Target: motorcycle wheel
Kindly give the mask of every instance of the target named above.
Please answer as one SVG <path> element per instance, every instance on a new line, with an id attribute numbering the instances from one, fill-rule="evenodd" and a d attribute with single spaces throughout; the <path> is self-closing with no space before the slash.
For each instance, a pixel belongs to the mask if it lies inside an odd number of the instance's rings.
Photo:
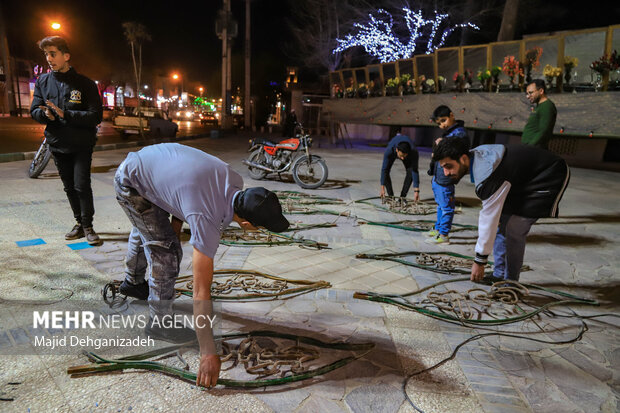
<path id="1" fill-rule="evenodd" d="M 254 163 L 264 165 L 266 160 L 264 153 L 261 149 L 257 149 L 249 155 L 248 161 Z M 267 175 L 267 171 L 252 167 L 248 166 L 250 178 L 257 180 L 261 180 Z"/>
<path id="2" fill-rule="evenodd" d="M 43 171 L 47 165 L 51 157 L 51 152 L 48 145 L 45 141 L 40 147 L 36 153 L 30 165 L 28 172 L 28 176 L 34 179 L 38 177 Z"/>
<path id="3" fill-rule="evenodd" d="M 309 161 L 307 156 L 302 156 L 293 164 L 292 174 L 295 181 L 299 186 L 305 189 L 315 189 L 324 184 L 328 176 L 328 169 L 324 160 L 313 156 L 311 162 Z"/>

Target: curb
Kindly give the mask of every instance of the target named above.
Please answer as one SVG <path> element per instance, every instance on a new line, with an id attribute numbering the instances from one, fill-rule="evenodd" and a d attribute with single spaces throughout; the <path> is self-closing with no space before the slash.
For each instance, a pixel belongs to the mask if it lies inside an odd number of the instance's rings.
<path id="1" fill-rule="evenodd" d="M 179 137 L 169 138 L 150 139 L 138 141 L 123 142 L 111 144 L 95 145 L 92 152 L 94 152 L 129 148 L 134 147 L 146 146 L 159 143 L 174 142 L 197 139 L 211 136 L 210 132 L 201 134 L 191 135 Z M 36 151 L 30 152 L 19 152 L 0 154 L 0 163 L 27 160 L 33 159 Z"/>

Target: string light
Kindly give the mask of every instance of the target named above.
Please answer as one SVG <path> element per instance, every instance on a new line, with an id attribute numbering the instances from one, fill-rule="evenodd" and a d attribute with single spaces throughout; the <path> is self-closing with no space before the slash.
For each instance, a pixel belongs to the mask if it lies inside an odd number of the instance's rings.
<path id="1" fill-rule="evenodd" d="M 478 26 L 468 22 L 447 27 L 443 31 L 439 40 L 436 38 L 443 22 L 448 18 L 448 14 L 439 14 L 435 10 L 433 19 L 424 19 L 421 10 L 414 11 L 408 8 L 403 8 L 404 18 L 409 34 L 409 38 L 405 44 L 395 35 L 393 16 L 382 8 L 377 11 L 377 18 L 369 13 L 369 19 L 365 24 L 359 23 L 354 23 L 354 27 L 358 33 L 345 35 L 344 39 L 340 38 L 336 39 L 338 46 L 332 51 L 334 55 L 352 47 L 361 46 L 369 54 L 377 58 L 382 63 L 408 58 L 414 55 L 417 45 L 426 42 L 426 54 L 432 53 L 444 44 L 448 36 L 458 28 L 472 28 L 479 31 Z M 423 29 L 430 25 L 430 32 L 426 37 Z"/>

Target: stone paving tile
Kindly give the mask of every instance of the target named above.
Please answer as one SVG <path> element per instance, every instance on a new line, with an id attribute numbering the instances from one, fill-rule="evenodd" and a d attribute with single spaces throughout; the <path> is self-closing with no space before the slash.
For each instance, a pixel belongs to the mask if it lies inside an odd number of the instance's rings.
<path id="1" fill-rule="evenodd" d="M 349 410 L 344 407 L 342 403 L 337 401 L 326 399 L 322 397 L 318 396 L 311 396 L 297 409 L 294 411 L 297 413 L 306 413 L 327 412 L 331 412 L 338 413 L 340 412 L 347 413 Z"/>
<path id="2" fill-rule="evenodd" d="M 263 271 L 292 278 L 325 279 L 336 289 L 316 291 L 285 303 L 227 303 L 223 305 L 224 331 L 283 328 L 308 336 L 316 332 L 331 339 L 374 340 L 380 350 L 313 382 L 264 391 L 214 390 L 205 393 L 169 376 L 135 373 L 120 375 L 126 387 L 141 391 L 135 407 L 151 408 L 153 399 L 162 411 L 169 406 L 188 411 L 206 410 L 231 411 L 236 407 L 244 411 L 356 411 L 349 404 L 383 388 L 401 402 L 393 409 L 383 411 L 412 411 L 400 389 L 405 373 L 415 372 L 446 358 L 457 344 L 478 331 L 444 323 L 393 306 L 353 299 L 351 294 L 358 289 L 402 293 L 451 277 L 395 263 L 356 259 L 354 254 L 412 250 L 431 251 L 449 250 L 471 255 L 475 232 L 454 233 L 455 244 L 445 248 L 426 246 L 422 234 L 378 227 L 357 226 L 352 218 L 339 218 L 338 227 L 301 232 L 297 235 L 328 242 L 332 249 L 317 251 L 290 246 L 269 248 L 220 247 L 215 258 L 217 268 L 233 266 Z M 437 369 L 411 379 L 407 391 L 426 412 L 555 412 L 588 411 L 615 412 L 620 392 L 620 350 L 616 349 L 620 334 L 589 319 L 590 330 L 581 342 L 569 347 L 554 347 L 515 340 L 490 338 L 466 345 L 455 358 Z M 96 229 L 107 237 L 102 247 L 69 252 L 62 237 L 71 219 L 61 186 L 34 180 L 22 185 L 24 163 L 3 164 L 5 193 L 15 193 L 10 200 L 0 199 L 0 226 L 13 232 L 0 235 L 0 261 L 8 264 L 5 272 L 19 275 L 2 279 L 0 297 L 48 298 L 51 285 L 75 289 L 75 297 L 97 297 L 104 280 L 121 275 L 129 224 L 114 200 L 111 182 L 112 172 L 93 175 L 97 207 Z M 525 261 L 535 269 L 522 275 L 524 280 L 560 288 L 611 303 L 618 300 L 611 293 L 620 274 L 620 258 L 611 246 L 620 239 L 617 226 L 605 218 L 619 213 L 608 195 L 620 190 L 616 174 L 576 169 L 563 203 L 561 220 L 541 220 L 531 230 Z M 100 395 L 102 406 L 111 407 L 117 401 L 104 392 L 105 385 L 93 390 L 95 379 L 61 380 L 63 360 L 54 366 L 54 356 L 40 355 L 21 365 L 9 365 L 0 355 L 0 378 L 5 367 L 18 370 L 25 365 L 51 372 L 57 389 L 87 387 L 87 394 Z M 345 176 L 361 162 L 380 162 L 381 152 L 325 151 L 332 174 Z M 379 186 L 376 171 L 358 171 L 364 185 L 352 184 L 349 188 L 322 192 L 348 201 L 375 195 L 366 188 Z M 212 139 L 191 142 L 194 146 L 207 145 L 210 151 L 235 166 L 240 154 Z M 375 220 L 403 219 L 401 215 L 378 212 L 364 206 L 334 207 Z M 15 248 L 13 239 L 25 239 L 43 237 L 49 243 L 37 250 Z M 184 232 L 182 274 L 191 273 L 192 248 Z M 128 151 L 97 152 L 94 162 L 114 163 Z M 476 224 L 478 208 L 464 208 L 454 221 Z M 301 222 L 331 222 L 335 216 L 294 216 Z M 474 199 L 473 185 L 466 183 L 459 185 L 459 196 Z M 579 314 L 618 311 L 612 307 L 578 309 Z M 264 182 L 272 188 L 291 189 L 290 183 L 271 180 Z M 23 320 L 0 320 L 4 329 L 17 328 Z M 91 410 L 90 405 L 60 405 L 61 410 Z M 424 194 L 431 194 L 427 180 L 423 180 Z M 601 221 L 572 217 L 601 216 Z M 178 391 L 183 396 L 180 401 L 169 397 Z M 605 318 L 606 322 L 618 326 L 617 318 Z M 519 331 L 519 327 L 509 326 L 505 330 Z M 156 395 L 143 401 L 142 394 Z M 21 204 L 7 208 L 8 201 Z M 468 283 L 454 285 L 463 289 Z M 421 154 L 425 163 L 429 154 Z"/>
<path id="3" fill-rule="evenodd" d="M 345 398 L 345 402 L 352 412 L 356 413 L 369 412 L 367 413 L 394 412 L 399 408 L 404 398 L 403 391 L 399 388 L 384 384 L 379 384 L 372 386 L 361 386 L 350 392 Z"/>

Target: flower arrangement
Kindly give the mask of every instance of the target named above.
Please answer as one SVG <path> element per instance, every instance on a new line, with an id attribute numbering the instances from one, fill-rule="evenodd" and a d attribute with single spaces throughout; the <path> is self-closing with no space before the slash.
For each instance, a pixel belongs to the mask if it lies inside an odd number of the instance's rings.
<path id="1" fill-rule="evenodd" d="M 393 77 L 395 78 L 391 78 L 387 79 L 386 83 L 386 87 L 398 87 L 400 83 L 400 78 L 398 77 Z"/>
<path id="2" fill-rule="evenodd" d="M 344 95 L 342 90 L 339 84 L 335 83 L 332 87 L 333 95 L 337 98 L 342 98 Z"/>
<path id="3" fill-rule="evenodd" d="M 455 84 L 455 87 L 457 91 L 462 92 L 464 88 L 465 80 L 465 79 L 464 75 L 457 72 L 455 72 L 453 76 L 453 80 Z"/>
<path id="4" fill-rule="evenodd" d="M 532 69 L 534 70 L 538 68 L 540 64 L 540 58 L 542 55 L 543 51 L 542 47 L 535 47 L 533 48 L 528 50 L 525 54 L 525 61 L 526 65 L 531 65 Z"/>
<path id="5" fill-rule="evenodd" d="M 564 77 L 565 83 L 567 86 L 570 82 L 571 76 L 571 72 L 573 68 L 577 67 L 579 62 L 578 58 L 570 56 L 564 56 Z"/>
<path id="6" fill-rule="evenodd" d="M 526 82 L 530 83 L 531 79 L 531 74 L 532 70 L 536 70 L 540 65 L 540 59 L 544 50 L 540 47 L 535 47 L 526 51 L 524 62 L 520 65 L 525 68 L 526 76 Z"/>
<path id="7" fill-rule="evenodd" d="M 550 64 L 546 64 L 543 70 L 543 75 L 548 78 L 552 78 L 557 77 L 562 75 L 562 68 L 558 67 L 551 66 Z"/>
<path id="8" fill-rule="evenodd" d="M 565 68 L 570 69 L 572 69 L 578 66 L 579 61 L 577 57 L 567 56 L 565 56 L 564 59 L 564 64 Z"/>
<path id="9" fill-rule="evenodd" d="M 464 74 L 463 74 L 465 82 L 465 83 L 466 88 L 468 84 L 471 86 L 473 82 L 473 73 L 471 69 L 465 69 Z"/>
<path id="10" fill-rule="evenodd" d="M 446 78 L 440 75 L 439 77 L 438 75 L 438 90 L 441 91 L 443 90 L 446 83 Z"/>
<path id="11" fill-rule="evenodd" d="M 510 89 L 514 88 L 514 80 L 515 76 L 519 75 L 523 75 L 523 70 L 521 65 L 519 61 L 513 56 L 506 56 L 503 62 L 502 69 L 503 73 L 509 77 L 510 81 Z"/>
<path id="12" fill-rule="evenodd" d="M 366 84 L 364 83 L 358 83 L 358 86 L 356 91 L 357 97 L 362 98 L 366 98 L 368 95 L 368 88 Z"/>
<path id="13" fill-rule="evenodd" d="M 393 96 L 398 94 L 398 88 L 400 84 L 400 78 L 398 77 L 393 77 L 395 78 L 391 78 L 387 79 L 386 84 L 386 95 Z"/>
<path id="14" fill-rule="evenodd" d="M 506 75 L 512 79 L 515 76 L 523 72 L 519 61 L 513 56 L 505 56 L 503 63 L 502 70 Z"/>
<path id="15" fill-rule="evenodd" d="M 590 64 L 590 68 L 595 71 L 601 74 L 605 74 L 611 70 L 619 69 L 620 63 L 619 58 L 616 50 L 610 55 L 605 54 L 598 59 L 594 61 Z"/>
<path id="16" fill-rule="evenodd" d="M 498 85 L 499 83 L 499 76 L 502 71 L 502 68 L 499 66 L 493 66 L 490 71 L 491 72 L 491 76 L 493 80 L 494 84 Z"/>
<path id="17" fill-rule="evenodd" d="M 414 94 L 414 89 L 416 85 L 415 81 L 410 74 L 404 74 L 400 76 L 401 81 L 401 85 L 403 89 L 403 94 L 407 95 L 412 94 Z"/>
<path id="18" fill-rule="evenodd" d="M 548 64 L 543 68 L 543 75 L 544 75 L 546 79 L 548 84 L 548 88 L 551 89 L 553 81 L 554 78 L 559 77 L 562 75 L 562 68 L 558 67 L 550 66 L 552 65 Z"/>
<path id="19" fill-rule="evenodd" d="M 488 82 L 491 77 L 491 71 L 489 70 L 480 69 L 477 74 L 477 78 L 480 82 L 482 86 L 483 90 L 488 84 Z"/>

